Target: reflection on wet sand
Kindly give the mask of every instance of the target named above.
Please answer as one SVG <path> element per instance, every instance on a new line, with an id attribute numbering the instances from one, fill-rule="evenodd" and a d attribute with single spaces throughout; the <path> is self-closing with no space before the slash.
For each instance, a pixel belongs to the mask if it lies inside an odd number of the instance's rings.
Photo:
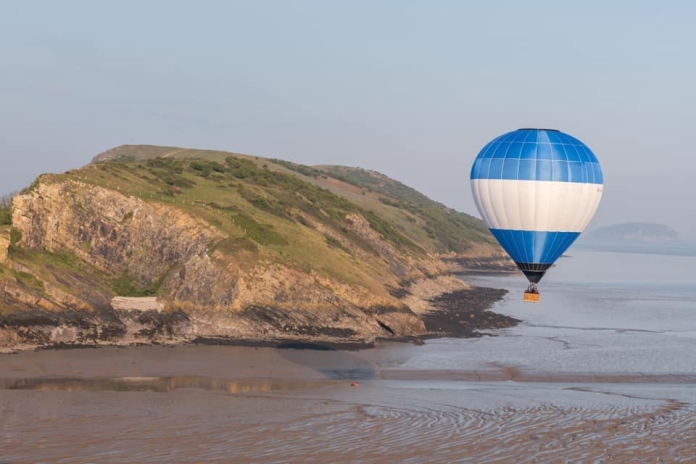
<path id="1" fill-rule="evenodd" d="M 504 367 L 494 370 L 475 370 L 471 371 L 459 370 L 439 370 L 435 371 L 417 370 L 385 370 L 380 372 L 380 378 L 387 380 L 424 380 L 482 382 L 507 381 L 530 383 L 595 383 L 628 384 L 696 384 L 696 374 L 660 374 L 638 373 L 590 373 L 586 372 L 570 373 L 526 371 L 513 367 Z"/>
<path id="2" fill-rule="evenodd" d="M 0 390 L 68 391 L 79 391 L 150 392 L 170 392 L 183 389 L 201 389 L 209 391 L 222 391 L 233 394 L 241 393 L 266 392 L 304 388 L 314 388 L 327 385 L 329 381 L 306 381 L 279 379 L 220 379 L 198 376 L 174 376 L 170 377 L 128 377 L 106 378 L 38 378 L 16 379 L 0 379 Z"/>
<path id="3" fill-rule="evenodd" d="M 231 394 L 278 391 L 325 387 L 332 384 L 337 385 L 340 380 L 370 380 L 375 373 L 364 369 L 322 369 L 328 380 L 309 380 L 266 378 L 225 379 L 202 376 L 131 377 L 87 378 L 26 378 L 0 379 L 0 390 L 66 391 L 165 392 L 186 389 L 197 389 L 226 392 Z M 514 367 L 501 367 L 496 370 L 470 371 L 449 371 L 383 370 L 376 373 L 379 379 L 395 381 L 439 382 L 488 382 L 511 381 L 523 383 L 574 384 L 592 383 L 597 384 L 679 384 L 683 385 L 696 384 L 696 374 L 626 374 L 526 372 Z"/>

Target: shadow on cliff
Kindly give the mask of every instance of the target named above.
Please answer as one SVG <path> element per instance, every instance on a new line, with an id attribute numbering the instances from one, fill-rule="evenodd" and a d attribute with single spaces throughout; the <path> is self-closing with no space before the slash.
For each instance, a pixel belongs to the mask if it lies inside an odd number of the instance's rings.
<path id="1" fill-rule="evenodd" d="M 329 343 L 317 342 L 288 341 L 280 343 L 276 346 L 278 355 L 296 365 L 310 368 L 333 380 L 366 380 L 373 379 L 376 375 L 376 370 L 370 361 L 363 359 L 355 353 L 355 347 L 349 352 L 344 345 L 338 345 Z"/>

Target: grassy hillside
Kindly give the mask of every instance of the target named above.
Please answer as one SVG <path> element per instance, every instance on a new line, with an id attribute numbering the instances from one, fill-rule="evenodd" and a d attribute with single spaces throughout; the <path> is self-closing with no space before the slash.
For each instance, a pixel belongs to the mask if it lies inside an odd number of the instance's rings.
<path id="1" fill-rule="evenodd" d="M 215 151 L 149 146 L 121 146 L 100 155 L 88 166 L 61 174 L 44 174 L 35 182 L 48 183 L 72 180 L 109 189 L 150 202 L 162 203 L 181 210 L 213 226 L 226 237 L 212 246 L 208 254 L 221 264 L 244 270 L 250 269 L 260 261 L 273 262 L 308 273 L 312 271 L 350 285 L 360 285 L 378 294 L 385 290 L 377 283 L 390 279 L 404 265 L 402 260 L 389 261 L 389 253 L 347 219 L 352 215 L 366 218 L 368 233 L 376 233 L 400 255 L 420 259 L 441 253 L 495 252 L 499 249 L 481 221 L 435 202 L 411 188 L 376 172 L 337 166 L 308 167 L 279 160 Z M 41 266 L 33 265 L 49 260 L 53 267 L 62 266 L 70 276 L 79 272 L 79 263 L 68 256 L 47 256 L 16 250 L 14 259 L 41 274 Z M 127 274 L 110 276 L 110 285 L 117 295 L 147 295 L 157 293 L 157 282 L 151 282 L 148 287 L 139 288 Z M 7 211 L 0 208 L 0 223 L 9 223 Z"/>
<path id="2" fill-rule="evenodd" d="M 114 161 L 151 160 L 159 157 L 170 158 L 200 158 L 222 162 L 229 156 L 234 156 L 269 171 L 292 175 L 303 181 L 329 191 L 387 222 L 403 235 L 429 252 L 440 253 L 454 252 L 464 253 L 481 244 L 498 248 L 497 244 L 481 220 L 454 210 L 430 199 L 414 189 L 375 171 L 341 166 L 308 166 L 276 159 L 270 159 L 215 151 L 149 146 L 120 146 L 101 155 L 94 161 L 110 160 Z M 266 181 L 271 182 L 275 179 L 266 177 Z"/>
<path id="3" fill-rule="evenodd" d="M 381 213 L 395 221 L 399 228 L 422 243 L 426 243 L 430 250 L 443 253 L 452 252 L 462 253 L 481 243 L 496 245 L 495 241 L 482 221 L 466 214 L 456 211 L 430 199 L 414 189 L 375 171 L 341 166 L 321 166 L 317 168 L 332 178 L 361 189 L 369 199 L 376 198 L 384 207 L 375 206 Z M 366 204 L 359 200 L 355 200 L 360 204 Z"/>

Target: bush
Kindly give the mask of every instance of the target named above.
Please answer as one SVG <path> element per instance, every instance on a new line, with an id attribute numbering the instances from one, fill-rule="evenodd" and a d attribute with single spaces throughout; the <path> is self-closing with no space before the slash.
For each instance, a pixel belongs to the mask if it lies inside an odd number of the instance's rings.
<path id="1" fill-rule="evenodd" d="M 125 269 L 120 277 L 115 280 L 112 284 L 112 288 L 117 296 L 134 297 L 142 296 L 140 291 L 135 285 L 132 277 L 129 272 Z"/>
<path id="2" fill-rule="evenodd" d="M 12 219 L 11 210 L 10 206 L 8 206 L 0 208 L 0 226 L 7 225 L 12 225 Z"/>
<path id="3" fill-rule="evenodd" d="M 204 167 L 205 169 L 205 164 L 202 162 L 198 161 L 194 161 L 190 163 L 190 166 L 193 170 L 198 171 L 203 171 Z"/>
<path id="4" fill-rule="evenodd" d="M 132 297 L 143 297 L 156 295 L 163 281 L 164 276 L 157 280 L 151 283 L 143 289 L 138 288 L 128 270 L 124 270 L 119 278 L 116 279 L 112 284 L 112 288 L 117 296 Z"/>
<path id="5" fill-rule="evenodd" d="M 179 174 L 183 173 L 183 165 L 182 161 L 178 159 L 168 158 L 157 158 L 151 159 L 146 162 L 147 166 L 152 169 L 153 168 L 160 169 L 166 171 L 170 171 Z"/>
<path id="6" fill-rule="evenodd" d="M 12 227 L 10 231 L 10 243 L 9 250 L 11 251 L 15 251 L 18 243 L 22 240 L 22 236 L 21 232 L 17 229 L 13 227 Z"/>
<path id="7" fill-rule="evenodd" d="M 188 188 L 193 187 L 196 183 L 182 176 L 172 174 L 170 175 L 165 175 L 162 179 L 165 183 L 171 186 L 182 188 Z"/>

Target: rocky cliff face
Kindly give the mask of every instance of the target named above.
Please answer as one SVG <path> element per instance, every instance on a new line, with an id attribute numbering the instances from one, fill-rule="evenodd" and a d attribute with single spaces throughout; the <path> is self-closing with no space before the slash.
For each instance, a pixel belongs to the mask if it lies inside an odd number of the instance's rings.
<path id="1" fill-rule="evenodd" d="M 101 271 L 118 274 L 128 270 L 141 284 L 148 285 L 169 271 L 173 266 L 185 264 L 195 257 L 204 256 L 209 245 L 221 236 L 216 231 L 180 210 L 155 203 L 150 203 L 103 188 L 70 181 L 53 184 L 39 184 L 37 188 L 28 194 L 16 196 L 13 203 L 13 224 L 21 233 L 20 245 L 33 249 L 42 249 L 53 252 L 68 250 Z"/>
<path id="2" fill-rule="evenodd" d="M 10 236 L 0 235 L 0 263 L 5 263 L 0 278 L 3 299 L 0 326 L 0 346 L 44 345 L 53 343 L 108 344 L 143 342 L 177 343 L 189 340 L 256 340 L 305 339 L 366 342 L 382 337 L 423 336 L 427 331 L 421 314 L 433 309 L 430 299 L 445 292 L 464 291 L 469 287 L 458 279 L 443 276 L 449 267 L 433 255 L 416 258 L 400 252 L 379 237 L 362 216 L 355 214 L 346 219 L 356 234 L 371 244 L 390 271 L 372 288 L 344 283 L 313 271 L 304 272 L 273 261 L 260 260 L 248 268 L 235 261 L 235 256 L 215 249 L 215 244 L 228 238 L 224 232 L 186 212 L 185 208 L 144 200 L 108 189 L 71 180 L 56 182 L 40 182 L 30 192 L 14 197 L 12 219 L 21 252 L 7 256 Z M 153 288 L 157 295 L 147 304 L 137 298 L 115 300 L 111 283 L 120 278 L 128 278 L 139 288 Z M 32 259 L 32 253 L 53 258 L 47 261 Z"/>
<path id="3" fill-rule="evenodd" d="M 8 249 L 10 245 L 9 227 L 4 229 L 0 229 L 0 265 L 5 264 L 8 258 Z"/>

